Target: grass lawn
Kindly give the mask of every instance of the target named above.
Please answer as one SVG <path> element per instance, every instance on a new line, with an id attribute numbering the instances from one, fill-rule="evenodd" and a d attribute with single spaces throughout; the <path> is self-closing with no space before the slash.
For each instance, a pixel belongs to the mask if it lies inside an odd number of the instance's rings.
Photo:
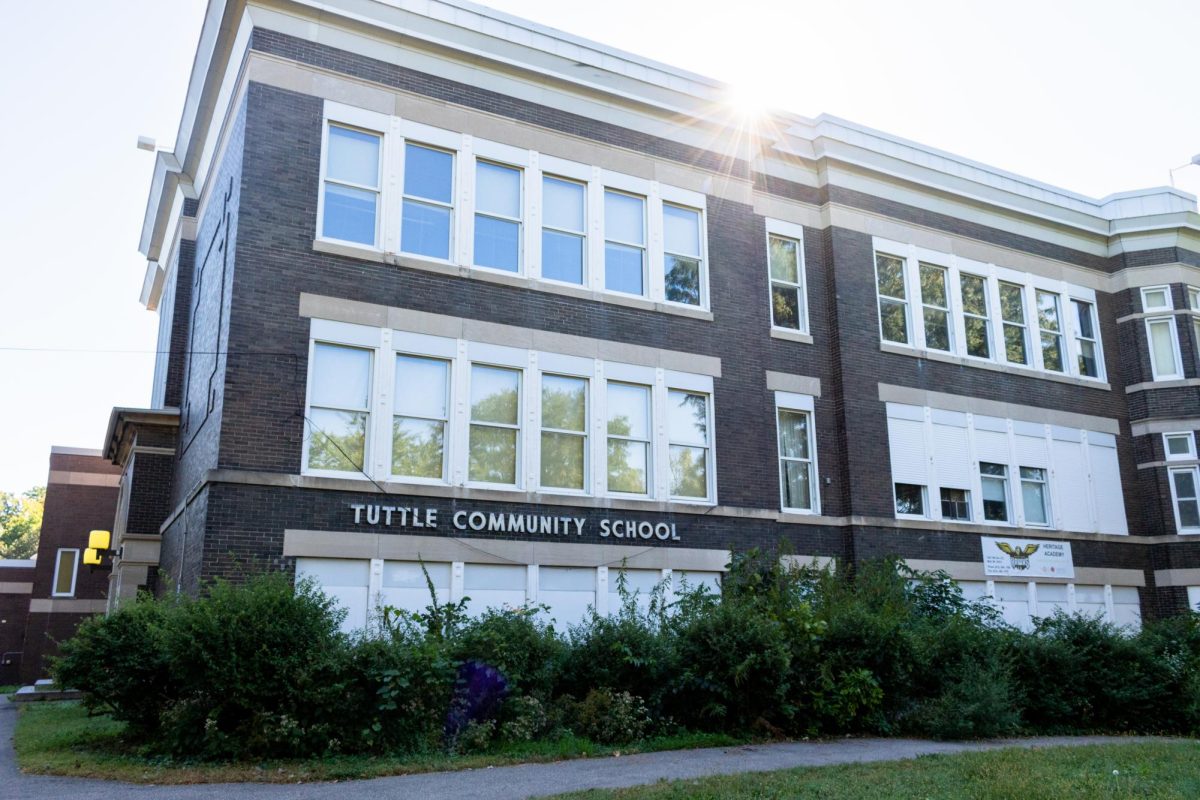
<path id="1" fill-rule="evenodd" d="M 1156 742 L 1038 749 L 1008 749 L 999 751 L 927 756 L 905 761 L 808 768 L 673 782 L 623 790 L 582 792 L 558 796 L 557 800 L 768 800 L 776 798 L 835 800 L 881 800 L 895 798 L 997 800 L 1104 800 L 1110 798 L 1187 799 L 1200 797 L 1200 742 Z"/>
<path id="2" fill-rule="evenodd" d="M 392 775 L 610 755 L 616 751 L 627 753 L 740 744 L 741 740 L 722 735 L 693 735 L 655 738 L 627 747 L 604 747 L 574 736 L 550 742 L 528 743 L 478 755 L 452 756 L 439 753 L 417 756 L 343 756 L 309 760 L 250 763 L 185 763 L 143 757 L 121 737 L 124 725 L 106 716 L 90 716 L 78 702 L 46 702 L 21 706 L 13 741 L 19 765 L 25 772 L 121 780 L 140 783 L 177 784 L 237 781 L 294 783 L 298 781 L 346 780 Z"/>

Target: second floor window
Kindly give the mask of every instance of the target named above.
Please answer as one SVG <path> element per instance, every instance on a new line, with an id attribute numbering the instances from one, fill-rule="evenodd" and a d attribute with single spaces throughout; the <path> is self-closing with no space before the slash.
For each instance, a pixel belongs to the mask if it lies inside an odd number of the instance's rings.
<path id="1" fill-rule="evenodd" d="M 613 291 L 641 296 L 645 294 L 645 198 L 609 190 L 605 194 L 605 278 L 606 288 Z"/>
<path id="2" fill-rule="evenodd" d="M 1079 374 L 1091 377 L 1098 377 L 1100 373 L 1097 358 L 1098 349 L 1097 345 L 1098 337 L 1095 327 L 1096 323 L 1093 304 L 1074 299 L 1072 303 L 1076 313 L 1076 334 Z"/>
<path id="3" fill-rule="evenodd" d="M 1008 471 L 1005 465 L 984 462 L 980 466 L 984 521 L 1010 522 L 1008 510 L 1009 495 L 1008 490 Z"/>
<path id="4" fill-rule="evenodd" d="M 882 340 L 896 343 L 909 344 L 907 293 L 906 288 L 905 261 L 901 258 L 880 253 L 876 257 L 876 275 Z"/>
<path id="5" fill-rule="evenodd" d="M 546 175 L 543 180 L 542 199 L 543 217 L 542 240 L 542 277 L 573 284 L 582 284 L 584 280 L 586 245 L 586 188 L 584 184 Z"/>
<path id="6" fill-rule="evenodd" d="M 313 350 L 312 376 L 309 394 L 308 420 L 310 431 L 307 464 L 311 470 L 361 473 L 366 465 L 372 362 L 372 350 L 327 343 L 315 343 Z"/>
<path id="7" fill-rule="evenodd" d="M 1036 291 L 1038 325 L 1040 336 L 1043 366 L 1047 371 L 1064 372 L 1063 342 L 1058 295 L 1047 292 Z"/>
<path id="8" fill-rule="evenodd" d="M 990 336 L 990 323 L 988 310 L 987 287 L 986 279 L 980 276 L 963 273 L 960 277 L 967 355 L 986 359 L 991 357 Z"/>
<path id="9" fill-rule="evenodd" d="M 542 426 L 540 456 L 541 460 L 540 479 L 541 486 L 578 491 L 583 491 L 587 485 L 588 442 L 587 431 L 587 406 L 588 380 L 576 377 L 544 374 L 542 378 L 541 401 L 541 420 Z"/>
<path id="10" fill-rule="evenodd" d="M 610 492 L 638 495 L 650 495 L 651 455 L 651 428 L 650 387 L 609 381 L 607 388 L 607 485 Z"/>
<path id="11" fill-rule="evenodd" d="M 709 438 L 708 399 L 706 395 L 678 390 L 669 390 L 667 396 L 668 412 L 669 460 L 671 476 L 670 494 L 674 497 L 700 499 L 709 497 Z"/>
<path id="12" fill-rule="evenodd" d="M 777 412 L 777 422 L 782 508 L 786 510 L 814 511 L 813 490 L 814 477 L 812 468 L 811 417 L 807 411 L 778 407 Z"/>
<path id="13" fill-rule="evenodd" d="M 440 480 L 445 476 L 446 434 L 449 417 L 449 390 L 450 376 L 449 361 L 405 355 L 398 355 L 395 366 L 393 431 L 392 436 L 392 475 L 406 477 Z"/>
<path id="14" fill-rule="evenodd" d="M 699 211 L 672 204 L 663 204 L 664 226 L 664 255 L 665 299 L 670 302 L 700 307 L 702 287 L 701 215 Z"/>
<path id="15" fill-rule="evenodd" d="M 1010 364 L 1029 365 L 1027 327 L 1026 329 L 1024 306 L 1024 293 L 1022 287 L 1014 284 L 1000 282 L 999 293 L 1004 332 L 1004 350 L 1005 358 Z"/>
<path id="16" fill-rule="evenodd" d="M 405 143 L 405 154 L 401 230 L 401 250 L 407 253 L 445 260 L 449 260 L 452 227 L 454 167 L 454 155 L 446 151 L 412 143 Z"/>
<path id="17" fill-rule="evenodd" d="M 507 485 L 517 485 L 520 466 L 521 374 L 519 370 L 476 364 L 471 365 L 469 455 L 468 478 L 473 482 Z"/>
<path id="18" fill-rule="evenodd" d="M 805 332 L 808 328 L 805 312 L 801 242 L 797 239 L 771 233 L 768 238 L 768 254 L 771 296 L 771 319 L 774 327 Z"/>
<path id="19" fill-rule="evenodd" d="M 515 273 L 519 271 L 521 262 L 522 197 L 521 184 L 521 170 L 485 161 L 477 161 L 476 166 L 476 187 L 474 245 L 474 261 L 476 265 Z"/>
<path id="20" fill-rule="evenodd" d="M 322 235 L 329 238 L 374 246 L 377 240 L 378 212 L 380 193 L 380 161 L 381 135 L 332 124 L 327 128 L 327 146 L 323 200 L 323 218 Z"/>
<path id="21" fill-rule="evenodd" d="M 950 325 L 949 298 L 946 269 L 935 265 L 921 263 L 919 269 L 926 348 L 950 352 L 952 337 Z"/>

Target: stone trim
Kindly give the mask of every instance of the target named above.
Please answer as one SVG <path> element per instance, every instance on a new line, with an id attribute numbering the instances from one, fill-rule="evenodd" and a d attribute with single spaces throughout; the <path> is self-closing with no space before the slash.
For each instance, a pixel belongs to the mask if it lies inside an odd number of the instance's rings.
<path id="1" fill-rule="evenodd" d="M 299 316 L 440 336 L 588 358 L 595 358 L 717 377 L 721 376 L 721 360 L 715 357 L 553 332 L 536 329 L 329 297 L 304 292 L 300 294 Z"/>
<path id="2" fill-rule="evenodd" d="M 1028 369 L 1022 369 L 1009 364 L 1000 364 L 980 359 L 970 358 L 929 350 L 921 350 L 914 347 L 880 341 L 880 348 L 882 352 L 998 372 L 1054 382 L 1058 382 L 1091 389 L 1111 390 L 1111 384 L 1091 379 L 1085 379 Z"/>
<path id="3" fill-rule="evenodd" d="M 452 562 L 593 567 L 626 565 L 631 568 L 679 569 L 709 571 L 725 571 L 730 559 L 729 550 L 711 549 L 545 542 L 364 533 L 314 531 L 287 529 L 284 533 L 283 555 L 289 557 L 347 558 Z"/>
<path id="4" fill-rule="evenodd" d="M 766 383 L 768 391 L 781 391 L 817 397 L 821 397 L 821 383 L 819 378 L 772 371 L 766 370 Z"/>
<path id="5" fill-rule="evenodd" d="M 32 594 L 33 588 L 33 582 L 0 581 L 0 594 Z"/>
<path id="6" fill-rule="evenodd" d="M 814 341 L 813 337 L 809 334 L 797 331 L 783 330 L 776 328 L 770 328 L 770 338 L 807 344 L 812 344 Z"/>
<path id="7" fill-rule="evenodd" d="M 1200 418 L 1194 417 L 1190 418 L 1180 418 L 1164 419 L 1160 418 L 1133 422 L 1131 426 L 1132 436 L 1139 436 L 1166 433 L 1172 433 L 1200 429 Z"/>
<path id="8" fill-rule="evenodd" d="M 1127 394 L 1160 389 L 1180 388 L 1200 386 L 1200 379 L 1193 378 L 1191 379 L 1184 379 L 1144 382 L 1127 386 L 1125 390 Z"/>
<path id="9" fill-rule="evenodd" d="M 989 581 L 1015 583 L 1027 583 L 1031 581 L 1041 584 L 1063 584 L 1110 585 L 1144 587 L 1146 583 L 1145 573 L 1141 570 L 1116 568 L 1084 567 L 1076 566 L 1074 578 L 1057 578 L 1014 576 L 989 576 L 985 574 L 982 561 L 976 562 L 913 559 L 906 559 L 907 566 L 915 570 L 931 572 L 940 570 L 946 572 L 955 580 Z"/>
<path id="10" fill-rule="evenodd" d="M 108 605 L 104 599 L 92 599 L 58 598 L 51 599 L 41 598 L 30 599 L 29 613 L 52 613 L 89 614 L 104 613 Z"/>
<path id="11" fill-rule="evenodd" d="M 1156 586 L 1161 587 L 1188 586 L 1200 586 L 1200 568 L 1174 568 L 1156 570 L 1154 576 Z"/>
<path id="12" fill-rule="evenodd" d="M 51 470 L 48 479 L 48 484 L 65 485 L 92 486 L 115 487 L 119 485 L 120 479 L 120 474 L 110 474 L 70 471 Z"/>
<path id="13" fill-rule="evenodd" d="M 930 391 L 908 387 L 879 383 L 879 401 L 928 407 L 1045 424 L 1051 424 L 1120 435 L 1120 424 L 1117 419 L 1108 418 L 974 397 Z"/>

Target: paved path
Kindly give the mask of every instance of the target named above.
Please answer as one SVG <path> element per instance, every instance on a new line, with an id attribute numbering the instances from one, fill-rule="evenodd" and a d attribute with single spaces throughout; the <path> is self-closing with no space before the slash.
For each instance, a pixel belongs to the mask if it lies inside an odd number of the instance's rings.
<path id="1" fill-rule="evenodd" d="M 231 800 L 231 796 L 252 800 L 372 798 L 419 798 L 423 800 L 459 800 L 479 798 L 490 800 L 517 800 L 591 788 L 616 788 L 652 783 L 665 779 L 697 778 L 711 775 L 774 770 L 796 767 L 905 759 L 927 754 L 987 750 L 1009 747 L 1038 747 L 1145 741 L 1136 737 L 1057 737 L 979 742 L 936 742 L 900 739 L 849 739 L 815 743 L 787 743 L 664 752 L 450 772 L 391 777 L 349 782 L 288 785 L 270 784 L 213 784 L 169 787 L 126 784 L 87 779 L 20 774 L 10 742 L 17 712 L 6 699 L 0 698 L 0 797 L 27 800 L 108 800 L 113 797 L 164 800 Z"/>

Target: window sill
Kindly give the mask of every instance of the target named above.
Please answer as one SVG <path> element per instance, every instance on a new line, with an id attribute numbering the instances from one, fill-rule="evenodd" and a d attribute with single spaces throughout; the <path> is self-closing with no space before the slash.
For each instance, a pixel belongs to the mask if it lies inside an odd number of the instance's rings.
<path id="1" fill-rule="evenodd" d="M 808 344 L 812 344 L 814 340 L 810 334 L 788 329 L 783 329 L 772 327 L 769 334 L 771 338 Z"/>
<path id="2" fill-rule="evenodd" d="M 1127 394 L 1150 390 L 1176 388 L 1193 387 L 1200 386 L 1200 379 L 1166 379 L 1140 383 L 1127 386 L 1125 390 Z"/>
<path id="3" fill-rule="evenodd" d="M 995 362 L 929 350 L 920 350 L 914 347 L 886 342 L 880 342 L 881 352 L 952 364 L 1025 377 L 1108 391 L 1112 389 L 1110 384 L 1096 379 L 1082 378 L 1038 371 L 1007 364 L 999 364 Z"/>
<path id="4" fill-rule="evenodd" d="M 679 304 L 656 301 L 633 295 L 597 290 L 550 280 L 544 280 L 484 267 L 461 266 L 450 262 L 403 254 L 388 253 L 376 248 L 317 238 L 313 242 L 313 251 L 361 259 L 385 264 L 485 282 L 598 302 L 618 306 L 656 312 L 711 322 L 714 318 L 712 311 Z"/>

